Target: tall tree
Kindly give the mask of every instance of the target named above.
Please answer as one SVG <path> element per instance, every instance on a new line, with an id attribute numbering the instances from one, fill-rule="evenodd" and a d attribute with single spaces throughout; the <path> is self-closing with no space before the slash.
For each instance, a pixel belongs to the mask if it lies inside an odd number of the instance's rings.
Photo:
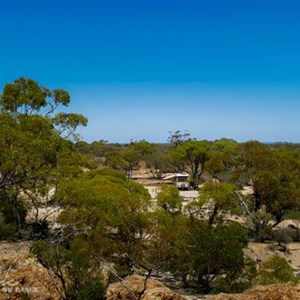
<path id="1" fill-rule="evenodd" d="M 203 173 L 205 169 L 205 165 L 209 158 L 208 154 L 210 146 L 210 143 L 207 141 L 194 141 L 190 140 L 192 141 L 187 141 L 173 149 L 168 155 L 168 159 L 173 166 L 179 171 L 184 171 L 188 173 L 191 177 L 191 183 L 192 187 L 196 188 L 199 182 L 200 177 Z"/>
<path id="2" fill-rule="evenodd" d="M 97 256 L 115 264 L 121 274 L 126 274 L 130 273 L 134 265 L 138 265 L 140 255 L 142 255 L 140 248 L 143 241 L 143 235 L 147 226 L 147 218 L 150 201 L 150 197 L 147 191 L 140 185 L 126 178 L 124 174 L 118 171 L 110 169 L 103 169 L 84 173 L 76 179 L 70 180 L 62 181 L 59 186 L 55 197 L 64 208 L 64 211 L 60 214 L 59 220 L 62 224 L 71 226 L 75 232 L 76 240 L 80 240 L 83 246 L 85 243 L 90 250 L 89 256 Z"/>
<path id="3" fill-rule="evenodd" d="M 176 147 L 183 144 L 185 142 L 189 140 L 191 140 L 190 133 L 187 131 L 182 132 L 179 130 L 172 132 L 171 130 L 169 133 L 168 142 L 174 146 Z"/>
<path id="4" fill-rule="evenodd" d="M 67 106 L 70 101 L 70 96 L 66 91 L 59 89 L 51 91 L 31 79 L 20 78 L 6 85 L 0 98 L 0 200 L 2 204 L 7 203 L 6 207 L 10 205 L 13 207 L 21 207 L 24 200 L 31 200 L 34 206 L 42 197 L 46 195 L 51 185 L 55 184 L 60 171 L 58 167 L 60 161 L 67 153 L 66 149 L 72 145 L 63 138 L 73 136 L 78 125 L 86 125 L 87 119 L 81 115 L 75 114 L 67 114 L 63 113 L 55 114 L 57 109 L 61 106 Z M 17 220 L 21 219 L 21 211 L 17 215 Z M 1 213 L 5 214 L 4 210 L 0 209 Z"/>
<path id="5" fill-rule="evenodd" d="M 254 232 L 258 239 L 263 240 L 268 237 L 268 232 L 282 221 L 289 210 L 300 210 L 300 196 L 299 192 L 300 188 L 299 165 L 299 161 L 292 157 L 283 155 L 275 151 L 269 147 L 258 142 L 248 142 L 240 146 L 240 159 L 239 166 L 235 172 L 240 181 L 249 184 L 252 188 L 252 192 L 244 196 L 238 193 L 241 202 L 252 221 L 252 226 L 251 230 Z"/>
<path id="6" fill-rule="evenodd" d="M 199 194 L 198 199 L 192 202 L 187 205 L 186 209 L 192 217 L 196 217 L 203 216 L 203 211 L 205 208 L 206 214 L 209 216 L 207 220 L 208 224 L 213 225 L 221 212 L 230 213 L 234 214 L 239 212 L 240 209 L 237 197 L 235 193 L 235 186 L 224 182 L 210 181 L 203 185 L 203 187 L 199 190 Z"/>

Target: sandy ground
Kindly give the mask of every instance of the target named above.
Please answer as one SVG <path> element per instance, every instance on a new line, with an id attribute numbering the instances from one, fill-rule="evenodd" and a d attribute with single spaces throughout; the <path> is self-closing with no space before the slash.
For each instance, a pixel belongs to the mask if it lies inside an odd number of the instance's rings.
<path id="1" fill-rule="evenodd" d="M 195 200 L 198 196 L 198 191 L 196 190 L 182 190 L 184 191 L 179 191 L 179 195 L 183 198 L 183 201 L 188 201 Z M 156 200 L 157 196 L 159 193 L 161 189 L 159 186 L 146 186 L 145 188 L 147 189 L 150 195 L 152 200 Z"/>

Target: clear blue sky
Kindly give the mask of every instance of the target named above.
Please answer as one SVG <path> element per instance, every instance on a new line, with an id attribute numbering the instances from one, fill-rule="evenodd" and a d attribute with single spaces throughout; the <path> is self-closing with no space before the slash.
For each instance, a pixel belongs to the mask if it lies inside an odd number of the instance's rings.
<path id="1" fill-rule="evenodd" d="M 20 76 L 30 77 L 51 88 L 65 88 L 70 92 L 72 99 L 70 111 L 81 112 L 89 118 L 89 127 L 80 131 L 84 139 L 89 141 L 103 139 L 111 141 L 125 142 L 144 138 L 151 141 L 166 141 L 169 131 L 188 130 L 193 136 L 201 139 L 232 138 L 242 141 L 252 139 L 264 141 L 300 141 L 300 1 L 296 0 L 231 0 L 122 0 L 77 1 L 73 0 L 0 0 L 0 87 Z"/>

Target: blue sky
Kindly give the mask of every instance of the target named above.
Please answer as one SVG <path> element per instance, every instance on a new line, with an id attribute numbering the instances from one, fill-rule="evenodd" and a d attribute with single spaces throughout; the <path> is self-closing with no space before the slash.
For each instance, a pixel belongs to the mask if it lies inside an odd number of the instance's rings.
<path id="1" fill-rule="evenodd" d="M 150 141 L 166 142 L 168 131 L 187 130 L 195 137 L 202 139 L 232 138 L 242 141 L 252 139 L 264 141 L 287 141 L 300 142 L 300 1 L 294 0 L 222 0 L 101 0 L 97 1 L 55 0 L 0 0 L 0 87 L 20 76 L 30 77 L 51 88 L 65 88 L 70 92 L 72 99 L 70 111 L 81 112 L 89 118 L 89 126 L 80 131 L 84 139 L 89 141 L 103 139 L 120 142 L 145 138 Z"/>

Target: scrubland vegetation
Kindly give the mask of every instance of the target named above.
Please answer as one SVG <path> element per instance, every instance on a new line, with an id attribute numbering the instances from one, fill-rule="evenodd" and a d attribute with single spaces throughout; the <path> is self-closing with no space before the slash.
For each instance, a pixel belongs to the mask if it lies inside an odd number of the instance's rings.
<path id="1" fill-rule="evenodd" d="M 130 274 L 139 273 L 148 276 L 169 273 L 185 287 L 192 287 L 203 293 L 220 292 L 239 292 L 256 284 L 267 284 L 281 282 L 298 282 L 287 260 L 276 256 L 258 266 L 243 253 L 249 241 L 265 242 L 274 241 L 284 248 L 285 244 L 292 241 L 299 242 L 300 236 L 298 227 L 277 229 L 285 219 L 298 220 L 300 216 L 300 145 L 284 143 L 268 145 L 255 141 L 240 143 L 226 138 L 214 141 L 195 140 L 186 132 L 172 131 L 166 144 L 150 143 L 144 140 L 132 141 L 127 144 L 113 144 L 100 140 L 90 144 L 79 140 L 76 131 L 77 126 L 87 126 L 87 120 L 83 115 L 61 112 L 61 106 L 67 106 L 71 99 L 65 90 L 50 90 L 29 79 L 20 78 L 14 82 L 6 85 L 0 99 L 0 239 L 5 240 L 28 240 L 33 241 L 31 250 L 38 260 L 60 283 L 58 288 L 62 299 L 104 299 L 107 284 L 121 279 Z M 190 175 L 191 188 L 198 191 L 198 198 L 183 206 L 179 191 L 175 186 L 161 184 L 161 190 L 155 203 L 151 199 L 147 189 L 132 178 L 133 172 L 146 167 L 154 184 L 162 181 L 167 173 L 186 172 Z M 49 225 L 48 216 L 39 218 L 39 209 L 52 207 L 59 208 L 60 213 L 54 227 Z M 33 218 L 28 218 L 29 211 L 35 212 Z M 104 277 L 103 269 L 110 270 Z M 250 192 L 242 192 L 246 186 Z"/>

